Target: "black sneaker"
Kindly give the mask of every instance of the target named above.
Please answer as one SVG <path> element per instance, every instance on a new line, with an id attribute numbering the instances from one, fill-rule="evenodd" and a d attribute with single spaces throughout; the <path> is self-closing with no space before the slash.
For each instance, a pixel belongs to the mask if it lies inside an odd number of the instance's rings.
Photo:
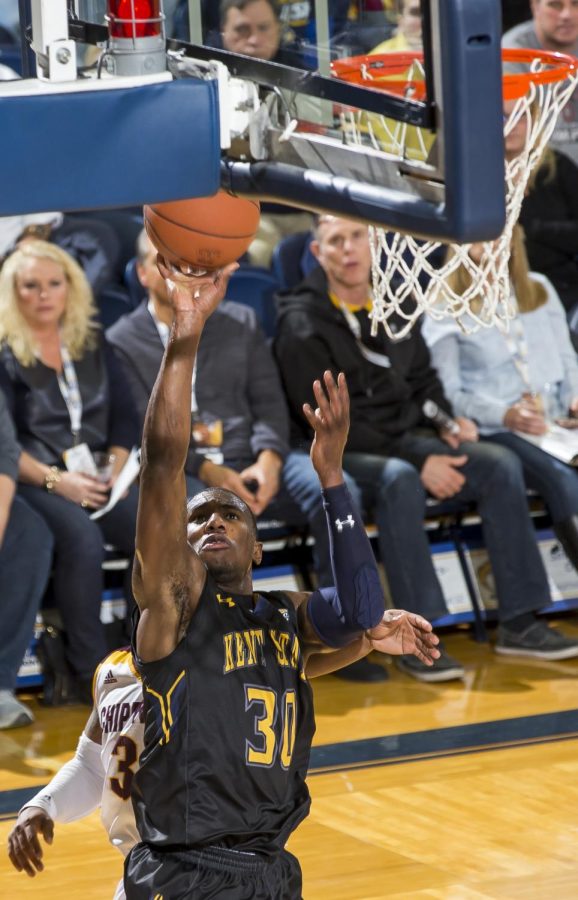
<path id="1" fill-rule="evenodd" d="M 547 660 L 563 660 L 578 656 L 578 641 L 567 637 L 541 620 L 537 620 L 522 632 L 516 632 L 508 630 L 507 625 L 499 625 L 497 639 L 494 649 L 497 654 L 530 657 Z"/>
<path id="2" fill-rule="evenodd" d="M 382 682 L 388 680 L 389 675 L 385 668 L 377 663 L 370 662 L 367 658 L 363 658 L 351 664 L 332 673 L 336 677 L 345 680 L 355 682 Z"/>
<path id="3" fill-rule="evenodd" d="M 462 679 L 465 674 L 465 670 L 461 663 L 451 657 L 440 644 L 437 649 L 442 653 L 439 658 L 434 661 L 433 666 L 428 666 L 413 655 L 408 655 L 396 657 L 395 661 L 398 668 L 406 674 L 422 682 L 434 683 Z"/>

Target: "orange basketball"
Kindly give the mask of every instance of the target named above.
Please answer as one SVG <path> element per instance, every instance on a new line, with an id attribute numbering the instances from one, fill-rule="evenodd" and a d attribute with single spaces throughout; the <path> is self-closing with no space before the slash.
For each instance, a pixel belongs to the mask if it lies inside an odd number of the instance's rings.
<path id="1" fill-rule="evenodd" d="M 169 262 L 183 268 L 190 267 L 206 269 L 216 269 L 235 261 L 247 250 L 255 235 L 259 224 L 260 208 L 258 200 L 240 198 L 220 190 L 215 196 L 153 204 L 144 207 L 144 222 L 147 234 L 161 255 Z"/>

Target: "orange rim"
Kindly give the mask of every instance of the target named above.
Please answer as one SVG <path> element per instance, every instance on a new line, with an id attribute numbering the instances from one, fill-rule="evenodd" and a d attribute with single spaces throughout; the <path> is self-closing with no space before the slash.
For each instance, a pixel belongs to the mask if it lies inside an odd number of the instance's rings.
<path id="1" fill-rule="evenodd" d="M 422 101 L 426 98 L 425 83 L 423 79 L 407 79 L 407 71 L 413 63 L 423 61 L 423 52 L 404 52 L 386 54 L 366 55 L 345 58 L 333 61 L 330 66 L 333 76 L 352 84 L 360 85 L 368 89 L 382 90 L 392 94 L 407 97 L 411 94 L 411 99 Z M 502 53 L 502 61 L 506 64 L 531 64 L 538 59 L 544 67 L 538 72 L 507 73 L 503 74 L 504 100 L 518 99 L 527 93 L 531 84 L 547 85 L 564 80 L 578 74 L 578 59 L 567 54 L 540 50 L 508 48 L 503 48 Z"/>

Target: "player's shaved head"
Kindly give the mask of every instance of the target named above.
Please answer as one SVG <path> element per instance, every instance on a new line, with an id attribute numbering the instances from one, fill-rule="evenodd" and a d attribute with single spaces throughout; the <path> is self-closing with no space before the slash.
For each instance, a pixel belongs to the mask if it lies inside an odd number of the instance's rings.
<path id="1" fill-rule="evenodd" d="M 215 503 L 224 508 L 229 507 L 233 508 L 241 512 L 248 522 L 254 537 L 257 537 L 257 525 L 255 517 L 252 511 L 248 505 L 232 491 L 223 488 L 215 487 L 210 487 L 196 494 L 187 501 L 187 519 L 190 521 L 194 514 L 209 504 Z"/>

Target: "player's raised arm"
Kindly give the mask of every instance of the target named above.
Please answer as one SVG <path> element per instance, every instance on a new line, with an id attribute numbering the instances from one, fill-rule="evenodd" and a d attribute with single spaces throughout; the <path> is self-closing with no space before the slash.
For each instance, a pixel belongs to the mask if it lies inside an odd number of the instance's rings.
<path id="1" fill-rule="evenodd" d="M 173 320 L 169 338 L 161 366 L 149 403 L 144 426 L 133 588 L 141 613 L 136 639 L 139 656 L 145 661 L 163 658 L 174 649 L 199 598 L 206 575 L 205 568 L 187 542 L 185 464 L 190 438 L 191 383 L 194 363 L 200 338 L 206 321 L 224 297 L 229 277 L 236 268 L 236 263 L 204 277 L 186 276 L 168 269 L 160 257 L 159 270 L 166 280 L 173 309 Z"/>
<path id="2" fill-rule="evenodd" d="M 302 634 L 310 646 L 310 653 L 315 653 L 315 642 L 326 648 L 349 648 L 339 651 L 341 657 L 337 665 L 325 664 L 321 658 L 311 659 L 308 674 L 313 675 L 339 668 L 375 649 L 390 653 L 413 653 L 429 665 L 439 654 L 436 648 L 437 639 L 431 632 L 431 625 L 425 620 L 402 611 L 385 611 L 385 600 L 374 557 L 363 523 L 343 480 L 342 461 L 349 428 L 349 397 L 345 377 L 341 372 L 336 383 L 331 373 L 326 371 L 322 381 L 314 382 L 314 391 L 317 407 L 314 411 L 307 403 L 303 411 L 314 432 L 311 450 L 311 458 L 319 478 L 327 519 L 335 588 L 316 590 L 299 608 Z"/>

